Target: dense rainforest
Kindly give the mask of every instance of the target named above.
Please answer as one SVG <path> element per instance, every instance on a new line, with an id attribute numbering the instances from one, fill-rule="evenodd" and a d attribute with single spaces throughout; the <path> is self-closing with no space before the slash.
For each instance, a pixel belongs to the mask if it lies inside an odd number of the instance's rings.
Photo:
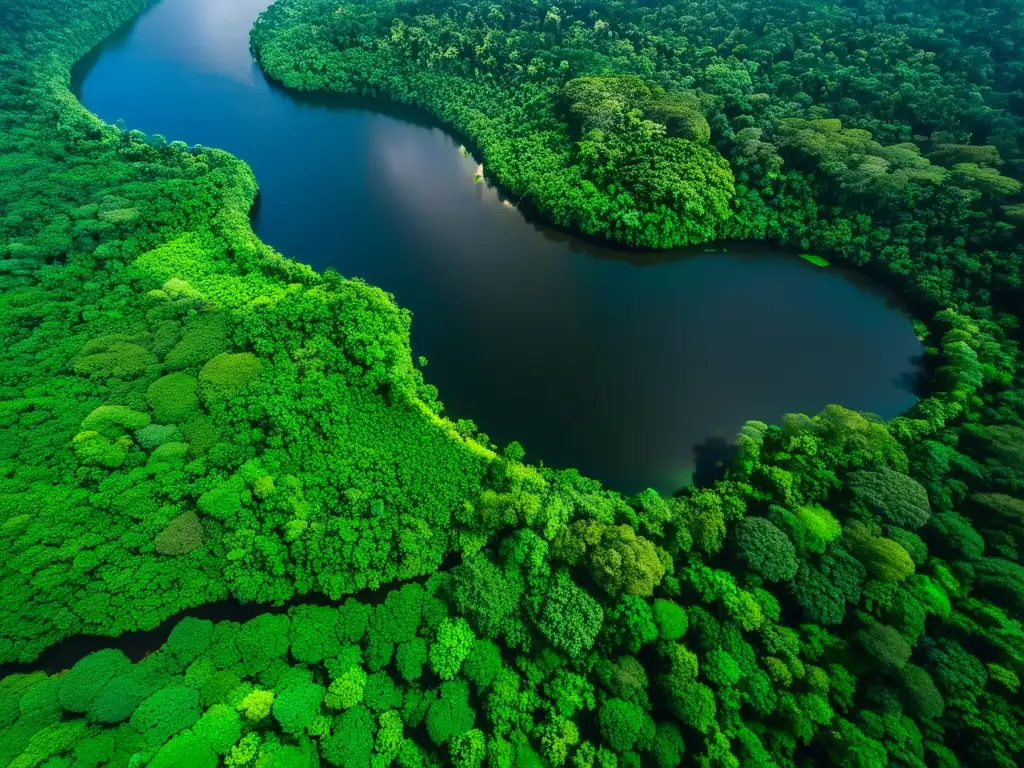
<path id="1" fill-rule="evenodd" d="M 410 355 L 410 316 L 379 288 L 290 262 L 254 237 L 247 217 L 258 182 L 242 162 L 222 152 L 101 123 L 68 92 L 70 65 L 145 5 L 144 0 L 6 0 L 0 13 L 0 663 L 22 663 L 0 679 L 0 764 L 22 768 L 402 766 L 845 766 L 849 768 L 1019 766 L 1024 756 L 1024 393 L 1018 349 L 1023 243 L 1024 6 L 1017 0 L 882 2 L 596 3 L 278 1 L 254 25 L 251 45 L 263 69 L 289 87 L 364 93 L 422 106 L 472 142 L 491 177 L 533 214 L 563 227 L 632 245 L 667 246 L 727 238 L 770 239 L 862 268 L 911 297 L 928 351 L 929 386 L 914 409 L 890 422 L 835 406 L 773 425 L 748 421 L 721 476 L 665 498 L 652 491 L 626 497 L 577 472 L 530 465 L 519 443 L 497 446 L 470 421 L 451 419 Z M 63 638 L 150 630 L 182 610 L 227 598 L 279 608 L 244 623 L 185 618 L 143 659 L 108 647 L 52 675 L 29 664 Z"/>
<path id="2" fill-rule="evenodd" d="M 951 272 L 960 280 L 987 280 L 1000 287 L 1017 275 L 1020 252 L 1010 256 L 1010 224 L 1024 215 L 1018 201 L 1024 144 L 1020 8 L 1014 1 L 988 3 L 932 2 L 910 12 L 896 2 L 823 2 L 816 0 L 722 4 L 715 2 L 570 2 L 548 7 L 534 2 L 489 2 L 284 0 L 261 15 L 252 32 L 252 46 L 266 72 L 289 87 L 367 93 L 421 106 L 475 143 L 490 177 L 551 223 L 632 245 L 666 247 L 723 238 L 769 238 L 839 253 L 858 264 L 879 259 L 904 274 L 921 269 L 909 250 L 930 250 L 934 299 L 947 302 Z"/>

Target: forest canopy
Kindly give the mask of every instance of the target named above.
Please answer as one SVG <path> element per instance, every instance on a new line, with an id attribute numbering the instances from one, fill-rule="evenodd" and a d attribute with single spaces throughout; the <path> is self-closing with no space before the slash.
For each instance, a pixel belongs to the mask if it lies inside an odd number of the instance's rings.
<path id="1" fill-rule="evenodd" d="M 489 177 L 548 223 L 634 246 L 669 247 L 725 238 L 773 238 L 812 252 L 837 251 L 860 264 L 888 251 L 954 242 L 969 232 L 968 253 L 1010 249 L 1005 223 L 1019 221 L 1017 206 L 1024 154 L 1019 51 L 1024 44 L 1016 2 L 985 2 L 982 8 L 950 0 L 935 0 L 909 12 L 903 4 L 793 0 L 726 5 L 700 0 L 677 0 L 671 3 L 571 2 L 548 6 L 523 0 L 444 2 L 281 0 L 261 15 L 251 34 L 252 48 L 265 72 L 289 87 L 374 95 L 423 107 L 475 144 Z M 1008 269 L 1019 269 L 1018 252 Z"/>
<path id="2" fill-rule="evenodd" d="M 67 90 L 70 64 L 146 5 L 142 0 L 16 0 L 0 6 L 0 245 L 0 663 L 22 662 L 0 677 L 0 764 L 24 767 L 349 767 L 675 766 L 1014 767 L 1024 762 L 1024 400 L 1018 349 L 1022 272 L 1022 8 L 1018 0 L 812 3 L 599 2 L 550 6 L 524 2 L 364 2 L 281 0 L 259 18 L 250 37 L 261 66 L 288 87 L 365 93 L 419 105 L 474 142 L 492 178 L 549 222 L 632 245 L 665 247 L 726 237 L 772 239 L 869 272 L 912 298 L 927 352 L 928 388 L 914 409 L 889 422 L 833 404 L 817 415 L 789 414 L 777 425 L 747 421 L 721 475 L 664 497 L 651 490 L 627 497 L 575 472 L 531 465 L 521 445 L 496 446 L 469 421 L 452 422 L 409 352 L 410 317 L 382 290 L 293 263 L 254 238 L 247 216 L 257 188 L 249 168 L 228 154 L 100 123 Z M 109 646 L 49 672 L 31 665 L 44 649 L 81 634 L 115 636 L 164 626 L 168 639 L 142 659 Z M 227 598 L 267 608 L 246 623 L 167 617 Z"/>

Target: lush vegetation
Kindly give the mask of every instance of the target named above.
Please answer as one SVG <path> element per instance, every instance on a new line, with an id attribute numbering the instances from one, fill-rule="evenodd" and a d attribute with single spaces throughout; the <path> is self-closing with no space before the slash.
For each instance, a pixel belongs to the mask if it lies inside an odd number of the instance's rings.
<path id="1" fill-rule="evenodd" d="M 142 9 L 142 2 L 59 3 L 41 0 L 3 6 L 3 99 L 0 178 L 4 344 L 0 350 L 0 417 L 3 586 L 0 598 L 0 659 L 28 659 L 58 639 L 77 633 L 108 634 L 151 626 L 184 608 L 229 595 L 252 601 L 276 602 L 314 590 L 334 597 L 435 571 L 451 546 L 452 515 L 477 494 L 490 452 L 438 417 L 436 396 L 412 365 L 408 336 L 409 317 L 382 291 L 286 261 L 254 238 L 247 217 L 257 187 L 247 167 L 223 152 L 181 145 L 99 124 L 66 91 L 70 64 L 109 29 L 108 17 L 125 18 Z M 65 16 L 76 23 L 62 32 Z"/>
<path id="2" fill-rule="evenodd" d="M 866 266 L 915 298 L 929 347 L 930 391 L 911 412 L 888 423 L 840 408 L 743 427 L 736 460 L 709 486 L 625 498 L 574 472 L 530 467 L 517 443 L 498 449 L 469 422 L 450 422 L 409 356 L 409 317 L 378 289 L 292 264 L 254 238 L 246 217 L 256 186 L 246 166 L 226 154 L 100 124 L 67 91 L 69 64 L 144 4 L 139 0 L 18 0 L 0 7 L 0 502 L 0 661 L 28 661 L 63 637 L 150 628 L 181 609 L 229 596 L 270 605 L 313 592 L 333 601 L 269 613 L 243 625 L 182 619 L 164 647 L 136 662 L 108 648 L 57 674 L 11 674 L 0 680 L 0 763 L 16 766 L 601 766 L 1015 766 L 1024 761 L 1024 406 L 1017 351 L 1022 255 L 1020 231 L 1021 7 L 1013 3 L 836 6 L 795 2 L 725 7 L 679 2 L 656 8 L 609 2 L 552 8 L 521 4 L 352 4 L 283 0 L 260 19 L 252 40 L 266 70 L 291 86 L 365 91 L 423 105 L 474 140 L 493 176 L 554 222 L 628 242 L 665 245 L 729 236 L 777 238 L 821 259 Z M 378 598 L 363 604 L 346 596 L 369 587 Z"/>
<path id="3" fill-rule="evenodd" d="M 1024 214 L 1012 201 L 1024 172 L 1020 50 L 1024 44 L 1019 5 L 1011 0 L 985 0 L 980 7 L 955 0 L 935 0 L 909 13 L 903 4 L 801 0 L 723 4 L 701 0 L 676 0 L 670 3 L 570 2 L 551 6 L 520 0 L 497 2 L 282 0 L 262 15 L 252 31 L 252 46 L 266 72 L 290 87 L 374 94 L 422 106 L 476 144 L 489 176 L 552 223 L 633 245 L 664 247 L 727 237 L 773 237 L 815 252 L 838 252 L 859 264 L 877 260 L 904 274 L 919 266 L 910 250 L 932 250 L 933 291 L 952 290 L 945 269 L 962 279 L 1013 278 L 1021 260 L 981 254 L 1009 250 L 1009 224 Z"/>

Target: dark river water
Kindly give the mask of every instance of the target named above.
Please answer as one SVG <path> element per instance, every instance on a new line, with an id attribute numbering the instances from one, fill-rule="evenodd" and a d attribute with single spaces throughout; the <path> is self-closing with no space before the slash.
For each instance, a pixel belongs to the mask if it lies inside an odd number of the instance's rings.
<path id="1" fill-rule="evenodd" d="M 437 386 L 451 418 L 471 418 L 499 444 L 519 439 L 531 460 L 559 467 L 572 466 L 625 493 L 651 486 L 668 493 L 686 482 L 707 447 L 731 441 L 745 419 L 776 421 L 788 411 L 814 412 L 831 402 L 892 417 L 914 403 L 915 358 L 922 351 L 905 314 L 882 291 L 836 268 L 821 269 L 767 245 L 732 247 L 729 253 L 632 254 L 596 247 L 530 223 L 485 183 L 474 184 L 478 162 L 460 152 L 460 143 L 415 113 L 366 102 L 291 94 L 269 83 L 250 57 L 247 31 L 269 0 L 163 0 L 84 59 L 74 73 L 74 88 L 85 105 L 104 120 L 184 142 L 226 149 L 251 164 L 262 190 L 252 223 L 261 239 L 293 259 L 380 285 L 413 311 L 412 350 L 428 358 L 427 379 Z"/>

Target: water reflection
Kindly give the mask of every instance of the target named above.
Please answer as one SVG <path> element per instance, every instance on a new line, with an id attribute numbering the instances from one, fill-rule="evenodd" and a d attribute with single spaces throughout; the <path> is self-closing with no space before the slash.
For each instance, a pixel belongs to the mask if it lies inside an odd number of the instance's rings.
<path id="1" fill-rule="evenodd" d="M 295 94 L 272 85 L 252 62 L 248 47 L 248 29 L 268 0 L 164 0 L 75 68 L 75 84 L 85 105 L 110 122 L 123 117 L 129 127 L 231 151 L 251 164 L 262 190 L 251 217 L 258 236 L 291 258 L 380 285 L 414 313 L 412 350 L 429 358 L 428 380 L 437 385 L 452 417 L 472 418 L 499 443 L 520 439 L 531 458 L 556 466 L 574 466 L 620 490 L 634 491 L 648 485 L 671 492 L 695 471 L 713 472 L 745 419 L 776 421 L 787 411 L 814 412 L 832 401 L 891 417 L 911 405 L 914 359 L 922 349 L 894 298 L 860 277 L 807 264 L 794 255 L 764 246 L 731 246 L 725 255 L 688 251 L 636 253 L 596 245 L 538 225 L 486 183 L 473 184 L 480 160 L 460 153 L 463 138 L 451 138 L 426 116 L 405 107 L 321 94 Z"/>

